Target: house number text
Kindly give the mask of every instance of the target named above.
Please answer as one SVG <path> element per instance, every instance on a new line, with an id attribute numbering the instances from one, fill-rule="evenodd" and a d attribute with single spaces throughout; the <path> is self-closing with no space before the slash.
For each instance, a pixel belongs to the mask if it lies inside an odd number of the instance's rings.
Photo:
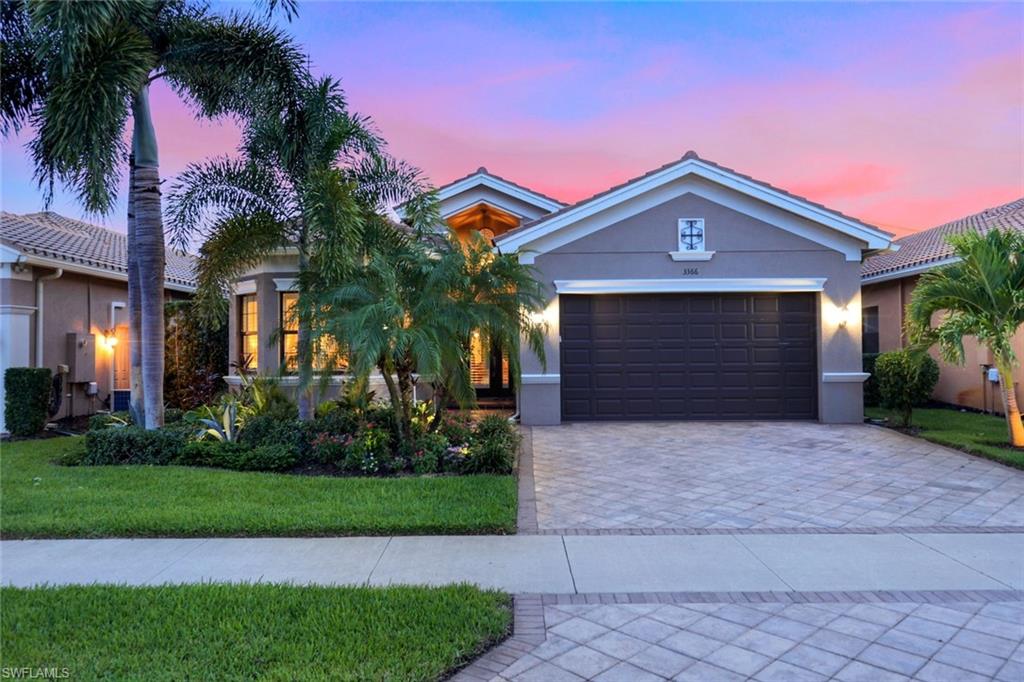
<path id="1" fill-rule="evenodd" d="M 695 267 L 682 268 L 681 274 L 685 276 L 692 276 L 699 275 L 699 269 Z"/>

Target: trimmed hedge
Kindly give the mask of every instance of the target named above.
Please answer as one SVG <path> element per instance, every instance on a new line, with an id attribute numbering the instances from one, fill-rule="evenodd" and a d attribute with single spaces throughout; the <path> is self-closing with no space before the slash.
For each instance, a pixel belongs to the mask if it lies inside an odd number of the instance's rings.
<path id="1" fill-rule="evenodd" d="M 290 447 L 282 445 L 268 445 L 252 448 L 239 443 L 216 441 L 194 441 L 186 444 L 179 454 L 170 464 L 230 469 L 240 471 L 267 471 L 276 472 L 285 471 L 294 467 L 298 458 Z"/>
<path id="2" fill-rule="evenodd" d="M 81 464 L 92 465 L 109 465 L 132 464 L 164 465 L 170 463 L 178 458 L 185 446 L 185 433 L 175 430 L 146 430 L 138 427 L 131 426 L 122 428 L 108 428 L 90 431 L 86 435 L 86 452 Z"/>
<path id="3" fill-rule="evenodd" d="M 939 365 L 929 354 L 900 350 L 880 354 L 875 363 L 881 406 L 893 411 L 898 415 L 903 426 L 909 426 L 913 408 L 926 403 L 930 398 L 939 377 Z"/>
<path id="4" fill-rule="evenodd" d="M 4 376 L 5 398 L 4 412 L 5 428 L 14 436 L 26 437 L 35 435 L 44 429 L 49 415 L 50 395 L 52 383 L 52 371 L 46 368 L 11 367 L 6 370 Z"/>

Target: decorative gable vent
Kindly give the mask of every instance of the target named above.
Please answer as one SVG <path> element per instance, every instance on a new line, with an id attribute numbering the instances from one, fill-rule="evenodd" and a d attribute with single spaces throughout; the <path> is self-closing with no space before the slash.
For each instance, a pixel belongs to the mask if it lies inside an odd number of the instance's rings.
<path id="1" fill-rule="evenodd" d="M 682 252 L 701 252 L 705 251 L 705 232 L 703 219 L 689 218 L 681 218 L 678 222 L 678 250 Z"/>
<path id="2" fill-rule="evenodd" d="M 705 221 L 701 218 L 679 218 L 677 227 L 678 249 L 669 254 L 674 261 L 709 261 L 715 252 L 706 250 L 706 240 Z"/>

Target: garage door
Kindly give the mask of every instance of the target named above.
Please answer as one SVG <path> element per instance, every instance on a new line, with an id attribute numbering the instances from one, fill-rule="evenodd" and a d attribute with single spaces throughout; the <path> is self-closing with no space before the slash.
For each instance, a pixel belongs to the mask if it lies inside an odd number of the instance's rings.
<path id="1" fill-rule="evenodd" d="M 560 295 L 562 419 L 566 421 L 683 419 L 704 420 L 808 419 L 817 418 L 816 296 L 810 293 L 785 294 L 696 294 Z"/>

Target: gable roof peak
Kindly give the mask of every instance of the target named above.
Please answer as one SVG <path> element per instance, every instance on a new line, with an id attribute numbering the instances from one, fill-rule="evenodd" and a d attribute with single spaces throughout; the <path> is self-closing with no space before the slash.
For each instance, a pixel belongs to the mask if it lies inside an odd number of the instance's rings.
<path id="1" fill-rule="evenodd" d="M 697 152 L 691 149 L 691 150 L 686 151 L 681 160 L 688 160 L 692 159 L 701 160 Z"/>
<path id="2" fill-rule="evenodd" d="M 490 174 L 485 166 L 479 166 L 476 172 L 480 174 Z"/>

